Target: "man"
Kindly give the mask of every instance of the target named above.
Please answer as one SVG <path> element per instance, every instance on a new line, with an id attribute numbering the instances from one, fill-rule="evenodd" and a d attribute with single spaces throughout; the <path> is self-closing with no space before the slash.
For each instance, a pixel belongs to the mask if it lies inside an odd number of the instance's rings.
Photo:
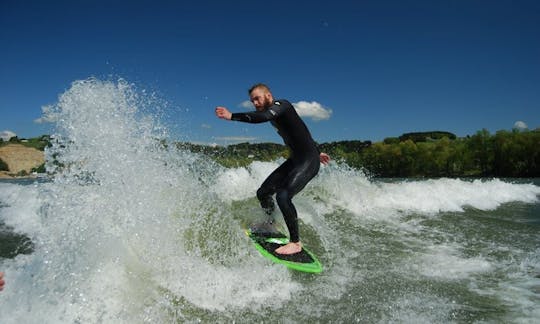
<path id="1" fill-rule="evenodd" d="M 275 100 L 268 86 L 261 84 L 256 84 L 249 91 L 250 99 L 257 111 L 245 113 L 231 113 L 226 107 L 216 107 L 215 112 L 217 117 L 224 119 L 252 123 L 271 122 L 290 150 L 290 156 L 287 160 L 268 176 L 256 193 L 263 209 L 270 215 L 275 208 L 272 195 L 276 194 L 277 203 L 283 215 L 290 234 L 290 243 L 275 250 L 276 253 L 288 255 L 300 252 L 302 247 L 299 237 L 297 212 L 292 202 L 292 198 L 303 189 L 306 185 L 319 171 L 320 163 L 329 164 L 330 158 L 326 153 L 320 153 L 315 142 L 306 126 L 297 113 L 293 106 L 286 100 Z"/>

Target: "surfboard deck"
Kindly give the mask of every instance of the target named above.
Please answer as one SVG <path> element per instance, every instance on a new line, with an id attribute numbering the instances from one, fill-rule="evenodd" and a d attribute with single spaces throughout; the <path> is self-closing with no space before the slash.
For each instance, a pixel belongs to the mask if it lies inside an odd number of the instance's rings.
<path id="1" fill-rule="evenodd" d="M 301 252 L 290 255 L 284 255 L 275 253 L 275 250 L 281 246 L 290 242 L 287 236 L 280 232 L 272 233 L 255 233 L 248 229 L 245 232 L 247 236 L 251 239 L 255 247 L 261 254 L 263 256 L 278 264 L 282 264 L 291 269 L 303 272 L 312 273 L 322 273 L 322 265 L 312 252 L 303 247 Z"/>

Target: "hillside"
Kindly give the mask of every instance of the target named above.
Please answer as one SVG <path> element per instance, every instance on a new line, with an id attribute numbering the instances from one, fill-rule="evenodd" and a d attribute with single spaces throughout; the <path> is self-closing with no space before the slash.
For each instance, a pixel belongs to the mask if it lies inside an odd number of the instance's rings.
<path id="1" fill-rule="evenodd" d="M 8 171 L 0 171 L 0 178 L 7 178 L 24 175 L 29 175 L 33 168 L 37 168 L 45 162 L 44 152 L 34 148 L 24 146 L 20 144 L 8 144 L 0 147 L 0 158 L 7 166 Z"/>

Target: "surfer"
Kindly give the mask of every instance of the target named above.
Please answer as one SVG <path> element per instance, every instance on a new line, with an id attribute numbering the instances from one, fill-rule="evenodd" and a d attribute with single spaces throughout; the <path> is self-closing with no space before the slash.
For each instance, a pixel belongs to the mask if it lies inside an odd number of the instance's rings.
<path id="1" fill-rule="evenodd" d="M 290 150 L 290 156 L 287 160 L 268 176 L 257 191 L 257 197 L 262 208 L 270 215 L 275 208 L 272 196 L 276 193 L 276 200 L 282 213 L 290 235 L 290 242 L 274 251 L 279 254 L 294 254 L 302 251 L 298 228 L 297 212 L 292 202 L 292 198 L 303 189 L 310 180 L 317 175 L 321 163 L 328 164 L 330 160 L 329 155 L 320 152 L 308 129 L 290 102 L 283 99 L 275 101 L 268 86 L 259 83 L 249 89 L 250 99 L 257 111 L 242 113 L 232 113 L 225 107 L 219 106 L 215 108 L 216 116 L 222 119 L 252 123 L 271 122 Z"/>

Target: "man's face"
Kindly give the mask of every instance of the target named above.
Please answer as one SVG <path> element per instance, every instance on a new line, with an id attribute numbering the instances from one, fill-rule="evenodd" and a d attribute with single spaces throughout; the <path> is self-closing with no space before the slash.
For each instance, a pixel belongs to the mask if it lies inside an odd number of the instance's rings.
<path id="1" fill-rule="evenodd" d="M 272 105 L 272 97 L 271 93 L 261 88 L 257 88 L 252 91 L 250 95 L 250 99 L 257 111 L 264 111 L 264 110 Z"/>

